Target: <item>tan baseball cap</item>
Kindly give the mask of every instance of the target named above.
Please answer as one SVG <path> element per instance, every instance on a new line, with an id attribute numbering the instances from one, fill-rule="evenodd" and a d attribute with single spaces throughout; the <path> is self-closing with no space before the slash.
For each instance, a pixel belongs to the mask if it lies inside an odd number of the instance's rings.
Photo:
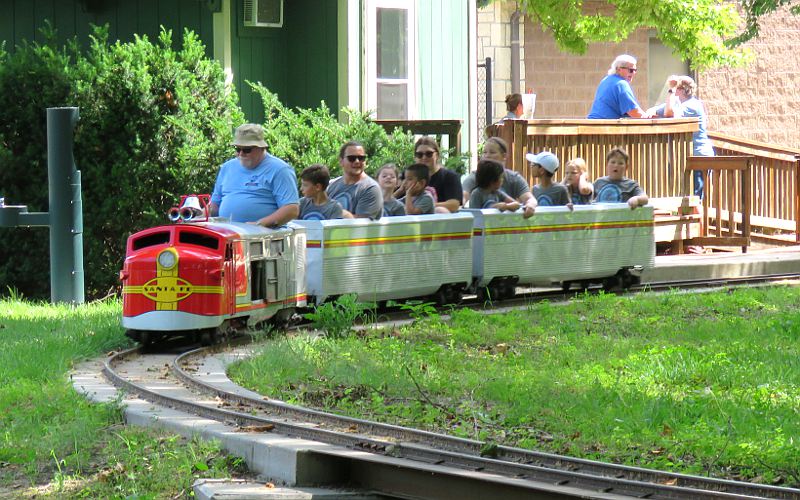
<path id="1" fill-rule="evenodd" d="M 264 139 L 264 134 L 262 126 L 258 124 L 243 124 L 236 129 L 233 144 L 235 146 L 245 146 L 268 147 Z"/>

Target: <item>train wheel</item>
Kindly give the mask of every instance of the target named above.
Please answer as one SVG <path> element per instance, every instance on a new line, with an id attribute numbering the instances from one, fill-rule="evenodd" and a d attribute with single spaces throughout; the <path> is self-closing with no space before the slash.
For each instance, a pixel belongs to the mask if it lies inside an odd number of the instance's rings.
<path id="1" fill-rule="evenodd" d="M 603 281 L 603 289 L 608 292 L 619 291 L 622 287 L 622 279 L 616 275 L 611 277 L 605 278 Z"/>
<path id="2" fill-rule="evenodd" d="M 201 332 L 200 337 L 200 344 L 203 346 L 209 346 L 215 343 L 217 337 L 215 329 L 206 329 Z"/>
<path id="3" fill-rule="evenodd" d="M 451 287 L 448 293 L 448 299 L 447 297 L 448 304 L 456 305 L 461 303 L 463 299 L 463 295 L 461 287 L 455 286 Z"/>
<path id="4" fill-rule="evenodd" d="M 145 331 L 141 331 L 138 336 L 138 340 L 144 350 L 148 349 L 152 346 L 153 342 L 152 338 L 149 332 Z"/>
<path id="5" fill-rule="evenodd" d="M 503 290 L 503 299 L 513 299 L 516 295 L 516 284 L 514 280 L 508 279 L 510 280 L 505 281 L 502 286 Z"/>
<path id="6" fill-rule="evenodd" d="M 572 282 L 570 281 L 563 281 L 561 284 L 562 291 L 564 292 L 568 292 L 570 289 L 572 285 Z"/>
<path id="7" fill-rule="evenodd" d="M 484 303 L 488 302 L 491 303 L 492 299 L 491 293 L 488 287 L 479 287 L 477 291 L 477 297 L 479 302 Z"/>

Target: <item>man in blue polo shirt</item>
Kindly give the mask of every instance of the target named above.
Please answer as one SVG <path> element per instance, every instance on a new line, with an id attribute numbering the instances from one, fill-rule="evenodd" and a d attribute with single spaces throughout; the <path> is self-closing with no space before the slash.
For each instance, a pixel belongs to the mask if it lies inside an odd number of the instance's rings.
<path id="1" fill-rule="evenodd" d="M 634 95 L 630 84 L 637 70 L 637 60 L 632 56 L 625 54 L 617 57 L 613 62 L 606 76 L 599 85 L 590 111 L 587 118 L 592 119 L 646 118 L 651 118 L 652 115 L 644 112 L 639 105 Z"/>
<path id="2" fill-rule="evenodd" d="M 299 199 L 295 170 L 284 161 L 267 153 L 262 126 L 255 124 L 244 124 L 236 129 L 234 140 L 236 156 L 222 165 L 218 174 L 211 199 L 210 209 L 211 215 L 225 217 L 236 222 L 254 222 L 266 227 L 277 227 L 297 218 L 299 214 Z"/>

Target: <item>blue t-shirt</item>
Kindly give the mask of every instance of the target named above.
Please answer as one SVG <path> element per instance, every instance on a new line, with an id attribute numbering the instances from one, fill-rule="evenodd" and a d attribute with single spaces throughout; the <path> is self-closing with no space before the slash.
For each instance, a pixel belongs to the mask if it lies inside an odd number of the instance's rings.
<path id="1" fill-rule="evenodd" d="M 695 117 L 699 118 L 699 130 L 693 133 L 693 155 L 698 156 L 715 156 L 713 145 L 706 132 L 707 116 L 702 101 L 694 97 L 692 97 L 673 108 L 674 117 Z M 662 117 L 664 116 L 665 105 L 663 104 L 656 109 L 656 114 Z"/>
<path id="2" fill-rule="evenodd" d="M 219 215 L 236 222 L 254 222 L 275 212 L 278 208 L 291 204 L 297 204 L 299 200 L 295 170 L 281 159 L 268 154 L 254 169 L 248 169 L 241 164 L 238 158 L 231 159 L 221 166 L 214 188 L 211 201 L 219 206 Z"/>
<path id="3" fill-rule="evenodd" d="M 639 106 L 628 81 L 616 74 L 612 74 L 605 77 L 598 86 L 592 106 L 587 118 L 592 119 L 616 119 L 626 117 L 628 111 L 639 108 Z"/>

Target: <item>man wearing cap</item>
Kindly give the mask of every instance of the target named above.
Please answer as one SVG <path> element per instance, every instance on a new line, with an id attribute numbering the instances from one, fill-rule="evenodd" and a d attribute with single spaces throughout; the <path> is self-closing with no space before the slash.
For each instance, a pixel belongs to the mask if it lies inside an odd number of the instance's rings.
<path id="1" fill-rule="evenodd" d="M 526 154 L 526 159 L 533 164 L 532 174 L 538 179 L 538 183 L 532 189 L 533 194 L 536 199 L 539 206 L 572 206 L 568 190 L 563 184 L 553 182 L 552 178 L 559 167 L 559 160 L 553 153 L 545 151 L 535 155 L 531 153 Z"/>
<path id="2" fill-rule="evenodd" d="M 299 199 L 295 170 L 282 160 L 267 153 L 263 130 L 259 124 L 243 124 L 235 130 L 234 144 L 236 157 L 224 163 L 219 171 L 211 199 L 210 209 L 211 215 L 225 217 L 236 222 L 252 222 L 267 227 L 277 227 L 297 218 L 299 214 Z"/>

